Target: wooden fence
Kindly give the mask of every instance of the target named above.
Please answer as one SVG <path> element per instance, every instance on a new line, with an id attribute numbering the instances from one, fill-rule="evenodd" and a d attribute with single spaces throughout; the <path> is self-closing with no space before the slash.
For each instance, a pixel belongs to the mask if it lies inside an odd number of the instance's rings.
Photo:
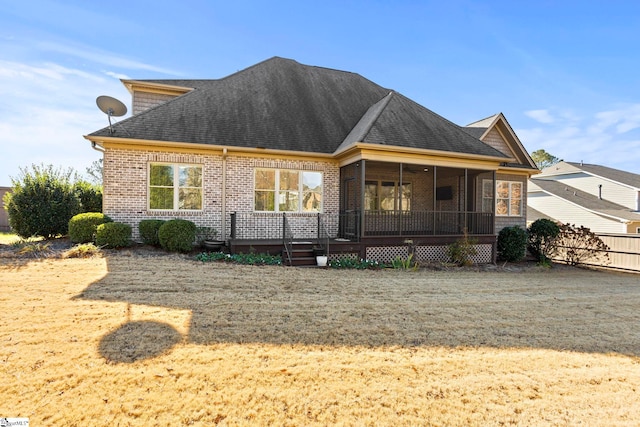
<path id="1" fill-rule="evenodd" d="M 625 271 L 636 272 L 640 272 L 640 234 L 613 234 L 597 233 L 598 236 L 610 249 L 600 252 L 608 254 L 608 262 L 600 262 L 591 260 L 587 260 L 584 264 L 596 267 L 601 267 Z M 554 259 L 559 260 L 556 256 Z M 559 258 L 563 258 L 561 254 Z"/>
<path id="2" fill-rule="evenodd" d="M 597 234 L 609 248 L 607 252 L 610 263 L 604 267 L 610 268 L 640 272 L 640 234 Z"/>

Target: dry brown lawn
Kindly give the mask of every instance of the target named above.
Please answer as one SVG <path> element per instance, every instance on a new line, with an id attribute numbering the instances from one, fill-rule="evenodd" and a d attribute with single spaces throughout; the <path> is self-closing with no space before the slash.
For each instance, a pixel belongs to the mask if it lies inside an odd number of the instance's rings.
<path id="1" fill-rule="evenodd" d="M 565 268 L 489 272 L 459 271 L 348 271 L 204 264 L 179 255 L 142 256 L 132 251 L 121 251 L 94 258 L 30 260 L 10 257 L 0 257 L 1 306 L 0 335 L 0 417 L 29 417 L 32 426 L 275 425 L 318 425 L 575 426 L 640 425 L 640 276 Z"/>

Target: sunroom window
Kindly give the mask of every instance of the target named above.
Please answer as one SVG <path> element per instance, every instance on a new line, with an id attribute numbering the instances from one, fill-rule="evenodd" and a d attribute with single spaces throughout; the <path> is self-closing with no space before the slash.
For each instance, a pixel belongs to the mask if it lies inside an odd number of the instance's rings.
<path id="1" fill-rule="evenodd" d="M 149 165 L 149 198 L 148 205 L 150 210 L 202 210 L 202 165 L 153 163 Z"/>

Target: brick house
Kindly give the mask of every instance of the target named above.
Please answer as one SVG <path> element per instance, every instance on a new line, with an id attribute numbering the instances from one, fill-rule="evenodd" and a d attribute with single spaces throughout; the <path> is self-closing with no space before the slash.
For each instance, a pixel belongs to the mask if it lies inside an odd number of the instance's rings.
<path id="1" fill-rule="evenodd" d="M 292 60 L 275 57 L 221 79 L 211 80 L 122 80 L 132 95 L 133 116 L 84 137 L 104 153 L 104 212 L 117 221 L 131 224 L 136 239 L 138 222 L 150 218 L 182 218 L 217 229 L 232 251 L 260 250 L 285 253 L 289 258 L 295 242 L 331 243 L 330 256 L 349 255 L 388 262 L 397 256 L 406 256 L 410 248 L 419 260 L 443 260 L 446 246 L 467 234 L 478 240 L 477 262 L 490 262 L 495 256 L 496 235 L 502 227 L 514 225 L 526 226 L 527 179 L 538 170 L 502 113 L 462 127 L 449 121 L 396 92 L 380 86 L 355 73 L 299 64 Z"/>

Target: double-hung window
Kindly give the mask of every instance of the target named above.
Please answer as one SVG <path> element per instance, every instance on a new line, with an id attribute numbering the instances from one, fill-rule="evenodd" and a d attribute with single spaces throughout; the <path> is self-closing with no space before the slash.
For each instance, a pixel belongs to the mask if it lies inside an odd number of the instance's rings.
<path id="1" fill-rule="evenodd" d="M 263 169 L 259 168 L 255 170 L 254 197 L 254 210 L 260 212 L 322 212 L 323 177 L 321 172 L 281 169 Z"/>
<path id="2" fill-rule="evenodd" d="M 188 210 L 202 210 L 203 203 L 202 198 L 203 191 L 202 184 L 202 165 L 155 163 L 149 164 L 149 195 L 148 206 L 150 210 L 171 210 L 175 211 Z"/>
<path id="3" fill-rule="evenodd" d="M 497 180 L 496 185 L 495 212 L 497 216 L 523 216 L 523 183 L 516 181 L 507 181 Z M 490 207 L 493 199 L 493 186 L 491 180 L 483 180 L 482 201 L 482 209 L 486 212 L 490 211 Z"/>
<path id="4" fill-rule="evenodd" d="M 389 211 L 400 210 L 407 211 L 411 209 L 411 201 L 412 187 L 411 183 L 403 183 L 401 187 L 397 182 L 391 181 L 369 181 L 365 181 L 365 210 L 374 211 Z"/>

